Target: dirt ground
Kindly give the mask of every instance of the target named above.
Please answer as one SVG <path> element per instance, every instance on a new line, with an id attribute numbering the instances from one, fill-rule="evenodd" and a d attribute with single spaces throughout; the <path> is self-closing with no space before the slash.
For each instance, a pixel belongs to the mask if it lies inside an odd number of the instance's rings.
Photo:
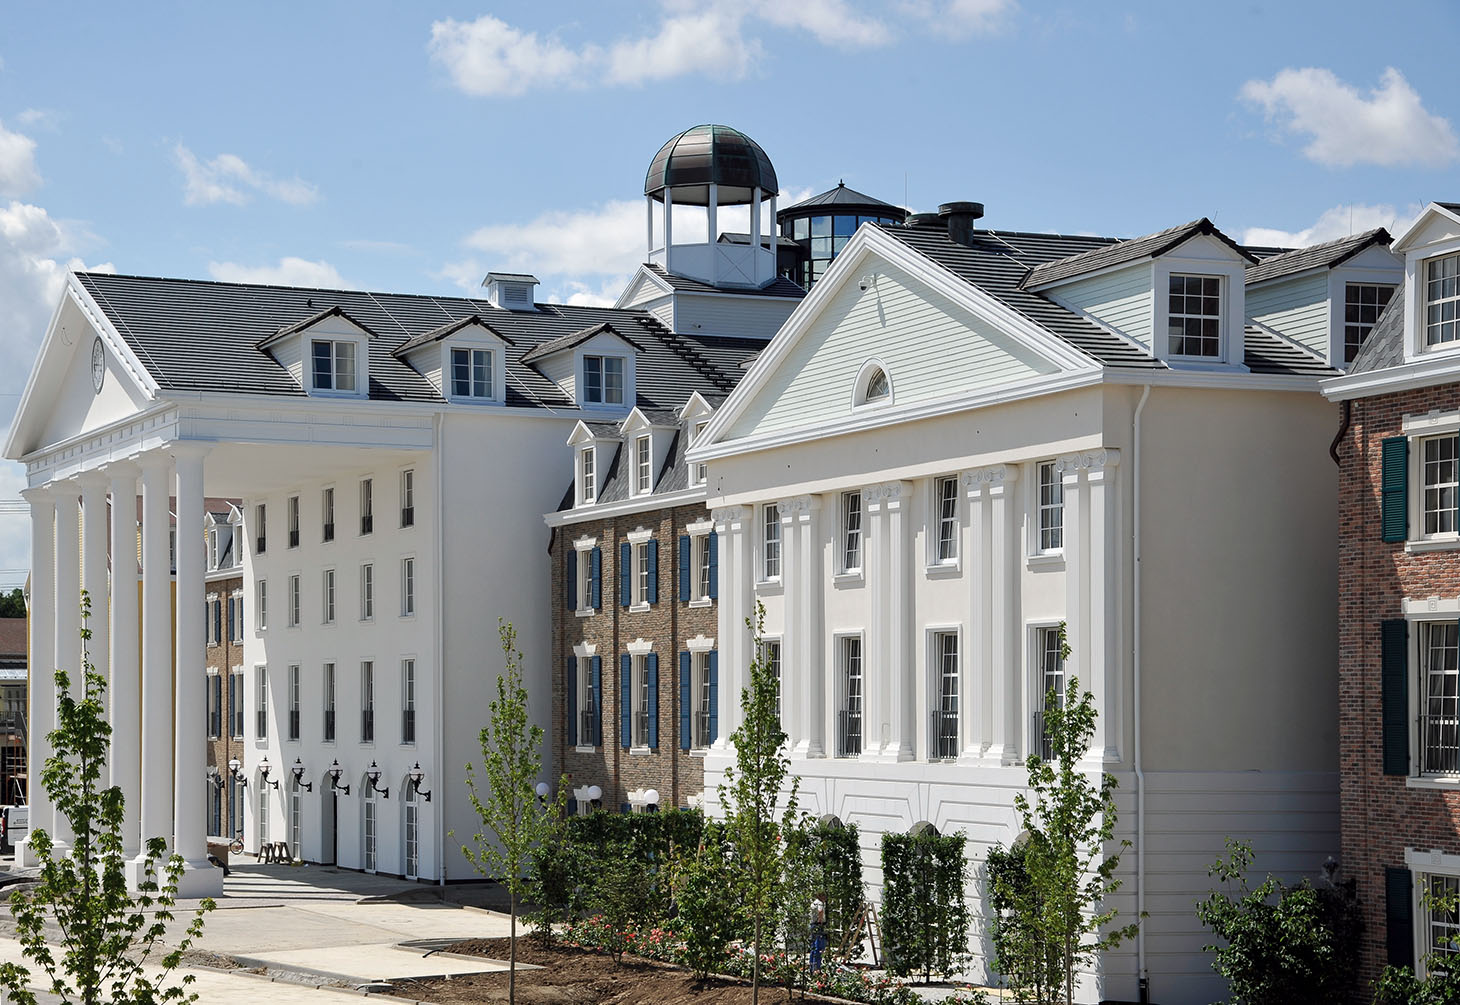
<path id="1" fill-rule="evenodd" d="M 523 1005 L 669 1005 L 689 1001 L 701 1005 L 749 1005 L 752 1000 L 749 984 L 715 980 L 698 983 L 690 972 L 625 955 L 622 965 L 616 965 L 610 956 L 564 947 L 545 950 L 530 939 L 518 939 L 518 962 L 543 965 L 546 969 L 517 972 L 517 1001 Z M 500 973 L 459 976 L 448 980 L 404 980 L 393 982 L 394 992 L 400 996 L 445 1005 L 507 1002 L 508 974 Z M 508 939 L 485 939 L 462 942 L 451 947 L 450 951 L 502 960 L 508 959 Z M 763 1002 L 784 1001 L 784 989 L 768 989 Z"/>

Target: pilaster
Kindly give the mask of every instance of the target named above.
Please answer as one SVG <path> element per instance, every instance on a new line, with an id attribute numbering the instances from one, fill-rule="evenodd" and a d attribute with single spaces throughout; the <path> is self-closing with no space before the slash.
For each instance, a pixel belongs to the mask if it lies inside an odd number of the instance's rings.
<path id="1" fill-rule="evenodd" d="M 113 462 L 104 469 L 110 481 L 111 505 L 111 552 L 110 639 L 108 693 L 109 720 L 112 727 L 110 769 L 111 783 L 120 789 L 125 799 L 122 835 L 124 858 L 132 859 L 140 849 L 140 772 L 141 736 L 140 703 L 138 563 L 136 553 L 137 467 L 129 462 Z"/>
<path id="2" fill-rule="evenodd" d="M 867 718 L 877 731 L 869 743 L 864 735 L 864 755 L 879 761 L 911 760 L 915 754 L 916 727 L 914 721 L 918 676 L 913 660 L 912 627 L 912 551 L 907 508 L 911 500 L 911 484 L 898 481 L 872 486 L 862 492 L 869 525 L 867 587 L 872 608 L 870 660 L 865 666 L 871 686 L 867 690 L 878 699 Z"/>
<path id="3" fill-rule="evenodd" d="M 993 677 L 991 672 L 989 619 L 990 571 L 989 563 L 988 486 L 978 471 L 968 471 L 960 477 L 965 496 L 967 517 L 962 539 L 964 568 L 969 586 L 968 611 L 968 631 L 964 641 L 960 685 L 960 723 L 963 746 L 960 756 L 961 761 L 975 760 L 982 755 L 992 733 Z"/>
<path id="4" fill-rule="evenodd" d="M 739 727 L 741 720 L 740 697 L 749 663 L 749 633 L 744 622 L 753 612 L 752 588 L 753 574 L 748 536 L 749 513 L 743 507 L 733 506 L 712 510 L 712 517 L 719 540 L 719 596 L 718 617 L 720 656 L 720 731 L 713 747 L 718 750 L 729 750 L 730 736 Z"/>
<path id="5" fill-rule="evenodd" d="M 36 828 L 51 826 L 53 807 L 41 783 L 41 772 L 51 753 L 48 737 L 55 724 L 55 693 L 53 675 L 55 664 L 55 578 L 54 545 L 56 508 L 54 496 L 47 488 L 26 489 L 22 494 L 29 505 L 31 521 L 31 548 L 29 684 L 28 775 L 27 786 L 32 834 Z M 28 837 L 16 849 L 16 865 L 29 868 L 37 864 Z"/>
<path id="6" fill-rule="evenodd" d="M 791 531 L 790 537 L 794 544 L 783 543 L 783 559 L 791 559 L 783 567 L 783 573 L 792 572 L 792 581 L 785 584 L 787 611 L 785 634 L 793 642 L 789 646 L 783 641 L 782 665 L 783 689 L 788 678 L 795 680 L 794 732 L 791 756 L 803 758 L 825 757 L 825 727 L 828 687 L 827 678 L 828 670 L 822 655 L 824 615 L 822 604 L 823 577 L 820 532 L 821 497 L 807 495 L 784 501 L 780 505 L 784 531 Z"/>
<path id="7" fill-rule="evenodd" d="M 1014 494 L 1019 469 L 1006 465 L 997 465 L 977 472 L 987 486 L 989 517 L 989 658 L 991 686 L 992 730 L 985 756 L 996 763 L 1009 764 L 1019 759 L 1020 719 L 1023 707 L 1023 689 L 1019 686 L 1021 645 L 1020 588 L 1021 551 L 1018 538 L 1019 510 Z"/>

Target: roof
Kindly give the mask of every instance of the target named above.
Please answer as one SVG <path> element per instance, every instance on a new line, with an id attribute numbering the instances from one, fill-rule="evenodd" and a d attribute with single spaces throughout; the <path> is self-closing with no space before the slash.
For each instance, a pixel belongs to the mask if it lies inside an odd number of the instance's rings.
<path id="1" fill-rule="evenodd" d="M 318 312 L 308 317 L 290 324 L 283 325 L 276 331 L 259 342 L 260 347 L 266 346 L 281 338 L 307 330 L 331 317 L 340 317 L 359 327 L 373 337 L 375 332 L 337 305 Z"/>
<path id="2" fill-rule="evenodd" d="M 905 209 L 847 187 L 844 182 L 839 181 L 836 187 L 778 211 L 777 220 L 817 214 L 816 210 L 831 211 L 854 209 L 870 209 L 903 219 L 907 216 Z"/>
<path id="3" fill-rule="evenodd" d="M 747 245 L 751 243 L 752 235 L 748 233 L 738 232 L 722 232 L 718 237 L 719 242 L 741 245 Z M 781 247 L 797 248 L 796 242 L 790 238 L 783 235 L 776 235 L 776 244 Z M 768 235 L 762 234 L 762 242 Z"/>
<path id="4" fill-rule="evenodd" d="M 487 280 L 514 282 L 522 282 L 536 284 L 540 282 L 536 277 L 530 274 L 522 274 L 498 272 L 488 272 L 484 280 L 484 285 Z"/>
<path id="5" fill-rule="evenodd" d="M 642 348 L 636 342 L 624 336 L 608 322 L 601 322 L 587 328 L 560 337 L 541 344 L 523 355 L 521 363 L 528 364 L 574 347 L 600 335 L 606 334 L 619 338 L 638 349 Z"/>
<path id="6" fill-rule="evenodd" d="M 720 205 L 744 204 L 752 200 L 754 189 L 759 188 L 764 199 L 778 194 L 778 182 L 774 168 L 764 150 L 747 135 L 731 127 L 718 124 L 701 124 L 679 133 L 664 144 L 652 160 L 645 179 L 644 192 L 646 196 L 658 195 L 666 188 L 673 188 L 673 201 L 678 204 L 708 205 L 708 185 L 717 185 L 717 200 Z"/>
<path id="7" fill-rule="evenodd" d="M 1194 237 L 1204 235 L 1216 237 L 1246 259 L 1255 262 L 1254 256 L 1217 229 L 1209 219 L 1203 218 L 1145 236 L 1119 241 L 1044 264 L 1032 271 L 1025 282 L 1027 287 L 1035 287 L 1110 267 L 1162 255 Z"/>
<path id="8" fill-rule="evenodd" d="M 1400 365 L 1404 362 L 1404 339 L 1403 306 L 1405 299 L 1405 283 L 1401 281 L 1374 325 L 1348 370 L 1350 374 L 1373 372 Z"/>
<path id="9" fill-rule="evenodd" d="M 423 333 L 410 339 L 393 351 L 393 355 L 399 356 L 422 345 L 443 339 L 467 327 L 475 325 L 484 328 L 511 345 L 511 340 L 507 339 L 494 329 L 478 314 L 473 314 Z"/>
<path id="10" fill-rule="evenodd" d="M 690 487 L 688 465 L 685 455 L 688 437 L 682 425 L 677 423 L 663 464 L 655 474 L 653 487 L 650 494 L 636 497 L 644 501 L 646 508 L 653 508 L 656 498 L 684 491 Z M 590 517 L 595 507 L 630 500 L 630 483 L 632 468 L 625 456 L 625 447 L 619 446 L 612 462 L 598 480 L 598 491 L 593 505 L 582 508 L 585 518 Z M 571 483 L 558 508 L 560 512 L 574 509 L 575 494 Z M 602 438 L 611 440 L 621 440 L 615 423 L 613 433 Z"/>
<path id="11" fill-rule="evenodd" d="M 742 287 L 720 286 L 689 277 L 667 272 L 658 264 L 647 264 L 643 266 L 677 291 L 699 292 L 727 294 L 803 298 L 807 295 L 807 291 L 791 280 L 781 276 L 760 287 Z"/>
<path id="12" fill-rule="evenodd" d="M 27 618 L 21 617 L 0 618 L 0 655 L 10 656 L 19 655 L 24 658 L 28 650 Z"/>
<path id="13" fill-rule="evenodd" d="M 1296 250 L 1264 257 L 1260 262 L 1247 268 L 1244 281 L 1249 284 L 1291 275 L 1321 267 L 1333 268 L 1373 245 L 1388 246 L 1392 239 L 1385 228 L 1376 228 L 1366 232 Z"/>
<path id="14" fill-rule="evenodd" d="M 739 363 L 764 347 L 764 339 L 672 333 L 645 311 L 542 303 L 536 311 L 511 311 L 471 298 L 245 284 L 81 272 L 74 279 L 95 302 L 163 392 L 204 392 L 303 398 L 307 395 L 285 368 L 256 344 L 277 331 L 336 307 L 377 334 L 369 343 L 370 400 L 443 403 L 441 392 L 394 353 L 405 343 L 476 315 L 510 342 L 506 349 L 506 406 L 533 408 L 573 407 L 561 388 L 521 360 L 523 356 L 545 343 L 610 321 L 617 333 L 641 348 L 636 360 L 637 404 L 669 408 L 684 403 L 693 391 L 721 393 L 741 377 Z"/>

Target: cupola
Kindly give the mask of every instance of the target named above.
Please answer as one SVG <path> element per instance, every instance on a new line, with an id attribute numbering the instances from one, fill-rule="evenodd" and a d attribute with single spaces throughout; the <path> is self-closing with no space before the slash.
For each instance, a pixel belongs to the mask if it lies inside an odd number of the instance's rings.
<path id="1" fill-rule="evenodd" d="M 535 276 L 524 274 L 489 272 L 484 279 L 482 284 L 487 290 L 487 301 L 494 307 L 505 309 L 523 311 L 535 311 L 535 288 L 540 282 Z"/>

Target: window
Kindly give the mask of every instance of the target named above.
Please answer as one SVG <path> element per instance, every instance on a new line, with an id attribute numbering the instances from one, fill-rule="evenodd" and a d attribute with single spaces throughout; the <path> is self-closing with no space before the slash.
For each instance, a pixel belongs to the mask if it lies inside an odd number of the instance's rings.
<path id="1" fill-rule="evenodd" d="M 454 348 L 451 352 L 452 366 L 452 395 L 456 397 L 489 398 L 493 396 L 493 357 L 490 350 L 480 349 Z"/>
<path id="2" fill-rule="evenodd" d="M 1460 629 L 1455 621 L 1427 622 L 1419 624 L 1419 653 L 1423 706 L 1421 710 L 1422 770 L 1426 773 L 1454 774 L 1460 771 L 1460 666 L 1457 662 L 1457 633 Z"/>
<path id="3" fill-rule="evenodd" d="M 714 741 L 711 732 L 712 694 L 709 664 L 711 654 L 707 651 L 693 652 L 691 656 L 692 675 L 690 691 L 692 716 L 692 748 L 697 749 L 705 749 Z"/>
<path id="4" fill-rule="evenodd" d="M 374 678 L 372 661 L 363 661 L 361 665 L 361 743 L 373 743 L 375 739 L 374 723 Z"/>
<path id="5" fill-rule="evenodd" d="M 288 524 L 288 548 L 298 548 L 300 539 L 300 501 L 298 496 L 290 496 L 287 504 Z"/>
<path id="6" fill-rule="evenodd" d="M 1169 278 L 1168 330 L 1168 352 L 1174 356 L 1215 358 L 1220 356 L 1221 292 L 1221 277 L 1172 274 Z"/>
<path id="7" fill-rule="evenodd" d="M 768 581 L 779 580 L 781 575 L 781 522 L 778 504 L 768 504 L 763 507 L 762 516 L 762 538 L 763 578 Z"/>
<path id="8" fill-rule="evenodd" d="M 596 499 L 596 452 L 594 448 L 588 447 L 580 451 L 580 466 L 579 499 L 580 504 L 592 504 Z"/>
<path id="9" fill-rule="evenodd" d="M 632 660 L 632 675 L 630 697 L 632 712 L 632 746 L 642 748 L 649 747 L 650 691 L 645 655 L 633 655 Z"/>
<path id="10" fill-rule="evenodd" d="M 699 485 L 704 484 L 707 479 L 707 465 L 703 463 L 697 463 L 692 466 L 692 484 Z M 692 444 L 699 443 L 701 436 L 708 424 L 708 419 L 694 423 Z"/>
<path id="11" fill-rule="evenodd" d="M 636 437 L 635 444 L 635 488 L 636 494 L 648 494 L 652 489 L 652 460 L 651 441 L 648 435 Z"/>
<path id="12" fill-rule="evenodd" d="M 336 665 L 332 662 L 326 662 L 323 667 L 323 741 L 331 743 L 335 741 L 336 713 Z"/>
<path id="13" fill-rule="evenodd" d="M 572 553 L 570 565 L 576 578 L 574 586 L 574 595 L 576 599 L 576 611 L 593 611 L 597 605 L 597 598 L 594 594 L 593 585 L 593 564 L 599 549 L 580 549 Z"/>
<path id="14" fill-rule="evenodd" d="M 576 668 L 575 679 L 572 685 L 576 690 L 577 722 L 573 725 L 576 730 L 576 746 L 585 747 L 596 747 L 598 740 L 599 711 L 597 707 L 596 694 L 593 684 L 593 657 L 580 657 L 575 660 Z"/>
<path id="15" fill-rule="evenodd" d="M 400 525 L 403 528 L 414 526 L 414 470 L 408 469 L 401 473 L 400 484 Z"/>
<path id="16" fill-rule="evenodd" d="M 1460 338 L 1460 253 L 1430 259 L 1425 264 L 1425 345 L 1432 346 L 1453 342 Z"/>
<path id="17" fill-rule="evenodd" d="M 401 617 L 413 616 L 415 612 L 415 594 L 414 557 L 402 558 L 401 565 Z"/>
<path id="18" fill-rule="evenodd" d="M 860 491 L 844 492 L 841 498 L 842 572 L 856 572 L 861 570 L 862 560 L 861 550 L 862 540 L 862 497 Z"/>
<path id="19" fill-rule="evenodd" d="M 324 624 L 333 624 L 335 620 L 335 597 L 336 571 L 332 569 L 325 569 L 322 574 L 322 619 Z"/>
<path id="20" fill-rule="evenodd" d="M 634 544 L 633 606 L 652 604 L 655 596 L 651 590 L 651 576 L 653 541 Z"/>
<path id="21" fill-rule="evenodd" d="M 714 569 L 711 551 L 711 535 L 714 531 L 696 536 L 693 540 L 695 547 L 696 593 L 694 600 L 708 601 L 715 596 Z"/>
<path id="22" fill-rule="evenodd" d="M 419 807 L 414 790 L 407 786 L 405 797 L 404 818 L 404 873 L 407 880 L 419 879 Z"/>
<path id="23" fill-rule="evenodd" d="M 315 390 L 356 391 L 356 346 L 352 341 L 312 340 L 312 353 L 314 385 Z"/>
<path id="24" fill-rule="evenodd" d="M 1040 628 L 1036 632 L 1036 657 L 1038 661 L 1035 683 L 1037 691 L 1034 704 L 1036 710 L 1033 734 L 1038 740 L 1040 756 L 1047 760 L 1053 757 L 1051 738 L 1045 727 L 1044 713 L 1046 709 L 1063 707 L 1065 695 L 1065 674 L 1062 633 L 1060 628 Z"/>
<path id="25" fill-rule="evenodd" d="M 207 674 L 207 727 L 209 740 L 221 738 L 223 725 L 222 690 L 221 676 L 215 672 Z"/>
<path id="26" fill-rule="evenodd" d="M 360 605 L 360 619 L 369 621 L 373 619 L 374 607 L 374 597 L 373 564 L 367 563 L 361 566 L 360 573 L 360 586 L 361 592 Z"/>
<path id="27" fill-rule="evenodd" d="M 862 752 L 863 675 L 862 658 L 862 639 L 858 636 L 848 636 L 840 639 L 840 708 L 838 712 L 838 735 L 837 754 L 842 757 L 857 756 Z"/>
<path id="28" fill-rule="evenodd" d="M 211 529 L 207 536 L 207 566 L 210 571 L 218 569 L 219 563 L 219 531 L 216 529 Z"/>
<path id="29" fill-rule="evenodd" d="M 1460 492 L 1460 467 L 1457 463 L 1457 457 L 1460 453 L 1460 437 L 1452 435 L 1427 438 L 1421 441 L 1422 523 L 1425 536 L 1457 533 L 1457 496 Z"/>
<path id="30" fill-rule="evenodd" d="M 410 658 L 401 660 L 402 700 L 402 724 L 401 743 L 413 745 L 416 741 L 416 671 L 415 660 Z"/>
<path id="31" fill-rule="evenodd" d="M 220 601 L 215 595 L 206 600 L 205 645 L 210 646 L 217 646 L 221 640 L 221 606 Z"/>
<path id="32" fill-rule="evenodd" d="M 1053 460 L 1038 464 L 1038 537 L 1037 550 L 1042 553 L 1060 552 L 1063 547 L 1063 488 L 1061 476 Z"/>
<path id="33" fill-rule="evenodd" d="M 625 359 L 620 357 L 590 356 L 584 356 L 584 400 L 589 403 L 622 404 L 624 400 L 624 387 Z"/>
<path id="34" fill-rule="evenodd" d="M 363 803 L 364 815 L 363 840 L 363 868 L 366 873 L 374 873 L 377 868 L 377 804 L 373 795 L 367 795 Z"/>
<path id="35" fill-rule="evenodd" d="M 267 581 L 261 577 L 256 583 L 256 614 L 257 630 L 267 630 Z"/>
<path id="36" fill-rule="evenodd" d="M 880 368 L 875 368 L 868 378 L 865 395 L 865 401 L 870 402 L 885 400 L 890 396 L 890 383 L 886 372 Z"/>
<path id="37" fill-rule="evenodd" d="M 289 792 L 289 852 L 292 858 L 297 861 L 302 859 L 302 811 L 303 795 L 302 788 L 298 782 L 294 782 Z"/>
<path id="38" fill-rule="evenodd" d="M 335 528 L 334 507 L 335 492 L 333 486 L 322 490 L 322 541 L 327 542 L 333 541 Z"/>
<path id="39" fill-rule="evenodd" d="M 935 560 L 937 564 L 955 564 L 958 557 L 958 480 L 955 476 L 936 480 L 936 501 L 937 505 L 936 522 L 937 531 Z"/>
<path id="40" fill-rule="evenodd" d="M 229 738 L 242 740 L 244 731 L 244 692 L 243 673 L 241 668 L 236 668 L 229 674 L 229 689 L 228 693 L 229 711 Z"/>
<path id="41" fill-rule="evenodd" d="M 1428 954 L 1444 959 L 1460 956 L 1460 912 L 1455 906 L 1460 899 L 1460 877 L 1441 875 L 1422 875 L 1417 877 L 1417 886 L 1428 893 L 1428 897 L 1422 897 L 1421 902 L 1427 933 L 1426 945 L 1420 951 L 1421 956 Z"/>
<path id="42" fill-rule="evenodd" d="M 268 735 L 268 690 L 267 669 L 263 666 L 256 666 L 257 688 L 256 719 L 256 739 L 266 739 Z"/>
<path id="43" fill-rule="evenodd" d="M 234 643 L 241 643 L 243 638 L 243 598 L 241 593 L 235 593 L 230 596 L 229 603 L 229 640 Z"/>
<path id="44" fill-rule="evenodd" d="M 1389 285 L 1346 283 L 1344 331 L 1344 362 L 1352 362 L 1380 315 L 1391 299 L 1395 287 Z"/>
<path id="45" fill-rule="evenodd" d="M 288 740 L 295 741 L 300 740 L 301 714 L 300 689 L 300 669 L 298 665 L 289 665 L 288 670 Z"/>
<path id="46" fill-rule="evenodd" d="M 934 663 L 934 694 L 929 733 L 929 755 L 931 759 L 952 759 L 958 757 L 959 729 L 959 700 L 960 690 L 958 636 L 956 632 L 937 632 L 931 636 L 931 651 Z"/>
<path id="47" fill-rule="evenodd" d="M 781 640 L 764 640 L 762 644 L 761 657 L 776 683 L 776 715 L 778 723 L 781 722 L 782 713 L 781 668 Z"/>
<path id="48" fill-rule="evenodd" d="M 208 836 L 217 836 L 222 834 L 222 806 L 223 798 L 220 778 L 218 784 L 209 784 L 209 805 L 207 829 Z"/>
<path id="49" fill-rule="evenodd" d="M 228 776 L 229 827 L 228 831 L 231 836 L 242 837 L 244 787 L 239 784 L 239 780 L 230 772 Z"/>
<path id="50" fill-rule="evenodd" d="M 255 554 L 260 555 L 265 554 L 266 548 L 266 504 L 258 504 L 255 508 L 255 531 L 256 545 Z"/>
<path id="51" fill-rule="evenodd" d="M 256 816 L 258 839 L 260 847 L 269 842 L 269 786 L 261 785 L 258 794 L 257 812 Z"/>
<path id="52" fill-rule="evenodd" d="M 365 478 L 360 481 L 360 535 L 366 535 L 373 532 L 373 478 Z"/>

